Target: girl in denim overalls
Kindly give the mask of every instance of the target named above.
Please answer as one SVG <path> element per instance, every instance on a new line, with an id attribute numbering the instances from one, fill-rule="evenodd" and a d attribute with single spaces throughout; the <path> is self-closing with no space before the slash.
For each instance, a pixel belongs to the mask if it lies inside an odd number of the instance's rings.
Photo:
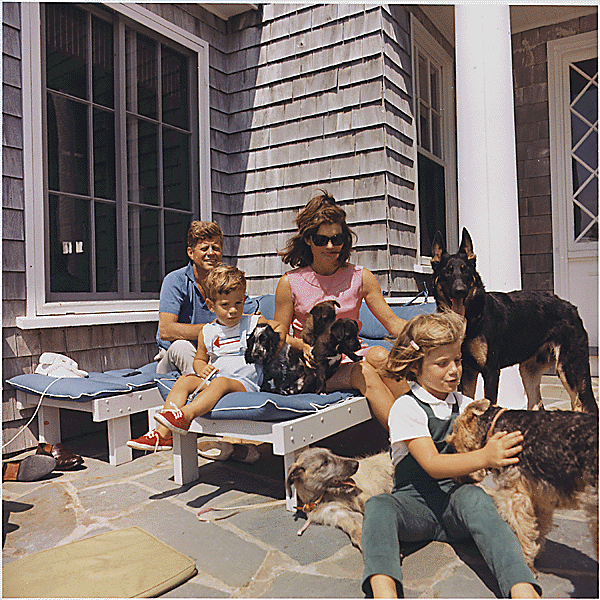
<path id="1" fill-rule="evenodd" d="M 483 468 L 495 468 L 517 463 L 523 437 L 520 432 L 496 432 L 482 449 L 462 454 L 452 453 L 445 441 L 455 418 L 471 400 L 456 392 L 461 376 L 461 346 L 465 331 L 465 320 L 451 311 L 430 315 L 421 315 L 411 320 L 398 337 L 390 353 L 384 375 L 397 379 L 404 377 L 413 382 L 410 391 L 396 400 L 390 412 L 389 421 L 392 460 L 395 468 L 393 493 L 374 496 L 366 502 L 362 538 L 365 568 L 362 586 L 367 596 L 379 598 L 402 597 L 401 546 L 403 542 L 443 541 L 473 538 L 488 566 L 497 579 L 504 597 L 537 597 L 541 590 L 527 564 L 516 536 L 499 515 L 490 496 L 473 484 L 459 484 L 453 479 Z"/>

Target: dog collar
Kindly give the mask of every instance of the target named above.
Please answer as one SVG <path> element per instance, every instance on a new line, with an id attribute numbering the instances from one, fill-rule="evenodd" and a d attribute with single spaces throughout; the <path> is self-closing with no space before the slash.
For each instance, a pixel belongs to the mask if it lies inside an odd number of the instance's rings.
<path id="1" fill-rule="evenodd" d="M 301 510 L 302 512 L 307 513 L 317 508 L 321 502 L 324 496 L 324 492 L 318 499 L 313 502 L 307 503 L 303 504 L 305 505 L 300 505 L 296 506 L 297 510 Z"/>
<path id="2" fill-rule="evenodd" d="M 497 421 L 499 418 L 507 409 L 506 407 L 502 407 L 498 412 L 493 418 L 493 419 L 487 433 L 486 440 L 487 442 L 493 434 L 493 430 L 495 426 Z"/>

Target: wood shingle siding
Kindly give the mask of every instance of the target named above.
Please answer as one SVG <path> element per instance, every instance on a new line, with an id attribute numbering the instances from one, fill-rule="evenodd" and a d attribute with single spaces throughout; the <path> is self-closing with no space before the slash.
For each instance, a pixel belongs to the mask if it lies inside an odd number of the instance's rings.
<path id="1" fill-rule="evenodd" d="M 412 274 L 405 272 L 391 275 L 389 254 L 389 216 L 404 219 L 397 224 L 414 229 L 414 186 L 395 185 L 396 178 L 411 181 L 411 127 L 405 78 L 411 74 L 399 65 L 391 75 L 388 99 L 384 97 L 384 73 L 403 51 L 410 64 L 408 49 L 409 31 L 401 28 L 396 19 L 377 6 L 331 5 L 316 7 L 297 5 L 264 5 L 253 23 L 249 14 L 237 32 L 233 26 L 228 35 L 227 84 L 211 74 L 211 84 L 227 91 L 229 138 L 222 136 L 223 148 L 213 148 L 213 212 L 228 238 L 226 260 L 235 261 L 248 275 L 250 294 L 273 292 L 279 277 L 286 269 L 277 254 L 294 230 L 294 219 L 311 194 L 319 187 L 327 187 L 347 209 L 349 221 L 359 235 L 354 260 L 373 270 L 386 290 L 394 279 L 394 291 L 417 289 Z M 401 192 L 405 210 L 392 210 L 385 178 L 391 171 L 394 175 L 393 187 Z M 391 32 L 387 44 L 395 44 L 389 56 L 384 56 L 384 20 Z M 219 134 L 223 133 L 224 122 L 218 117 Z M 402 11 L 395 12 L 402 15 L 405 28 L 409 20 Z M 386 114 L 386 104 L 394 107 L 394 112 Z M 221 94 L 212 90 L 213 97 L 221 99 Z"/>
<path id="2" fill-rule="evenodd" d="M 327 188 L 341 202 L 358 237 L 352 260 L 372 270 L 386 292 L 415 292 L 422 276 L 414 273 L 416 237 L 411 63 L 409 10 L 418 10 L 413 7 L 348 4 L 267 4 L 224 21 L 196 4 L 148 3 L 141 6 L 209 43 L 210 153 L 213 218 L 221 225 L 226 237 L 224 260 L 246 270 L 250 295 L 272 293 L 280 276 L 288 269 L 277 254 L 293 233 L 295 216 L 319 187 Z M 43 350 L 68 354 L 87 371 L 139 366 L 150 361 L 156 352 L 156 322 L 29 330 L 15 328 L 15 317 L 26 314 L 22 101 L 21 86 L 20 3 L 3 3 L 3 271 L 4 379 L 20 373 L 32 372 Z M 15 407 L 16 391 L 3 386 L 4 421 L 16 421 L 4 429 L 18 427 L 32 410 L 19 414 Z M 4 450 L 12 453 L 35 440 L 30 433 Z"/>

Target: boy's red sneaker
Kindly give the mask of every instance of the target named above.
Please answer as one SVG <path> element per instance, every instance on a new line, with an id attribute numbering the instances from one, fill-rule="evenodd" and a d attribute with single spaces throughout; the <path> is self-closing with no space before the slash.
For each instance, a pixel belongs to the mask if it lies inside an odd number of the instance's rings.
<path id="1" fill-rule="evenodd" d="M 184 417 L 182 412 L 179 408 L 175 407 L 176 408 L 164 410 L 154 415 L 155 420 L 172 431 L 186 435 L 191 425 Z M 176 406 L 172 403 L 173 406 Z"/>
<path id="2" fill-rule="evenodd" d="M 173 449 L 173 440 L 172 436 L 164 438 L 154 429 L 138 438 L 129 440 L 126 445 L 131 448 L 141 450 L 162 451 Z"/>

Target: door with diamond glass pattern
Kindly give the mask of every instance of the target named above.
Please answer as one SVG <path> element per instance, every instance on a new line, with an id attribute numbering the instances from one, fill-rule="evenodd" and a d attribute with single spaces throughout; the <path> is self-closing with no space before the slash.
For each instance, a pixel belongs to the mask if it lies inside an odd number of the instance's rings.
<path id="1" fill-rule="evenodd" d="M 556 293 L 577 306 L 589 336 L 593 358 L 592 367 L 597 375 L 598 333 L 598 101 L 598 50 L 597 31 L 548 43 L 550 140 L 551 144 L 551 180 L 553 215 L 554 279 Z"/>

